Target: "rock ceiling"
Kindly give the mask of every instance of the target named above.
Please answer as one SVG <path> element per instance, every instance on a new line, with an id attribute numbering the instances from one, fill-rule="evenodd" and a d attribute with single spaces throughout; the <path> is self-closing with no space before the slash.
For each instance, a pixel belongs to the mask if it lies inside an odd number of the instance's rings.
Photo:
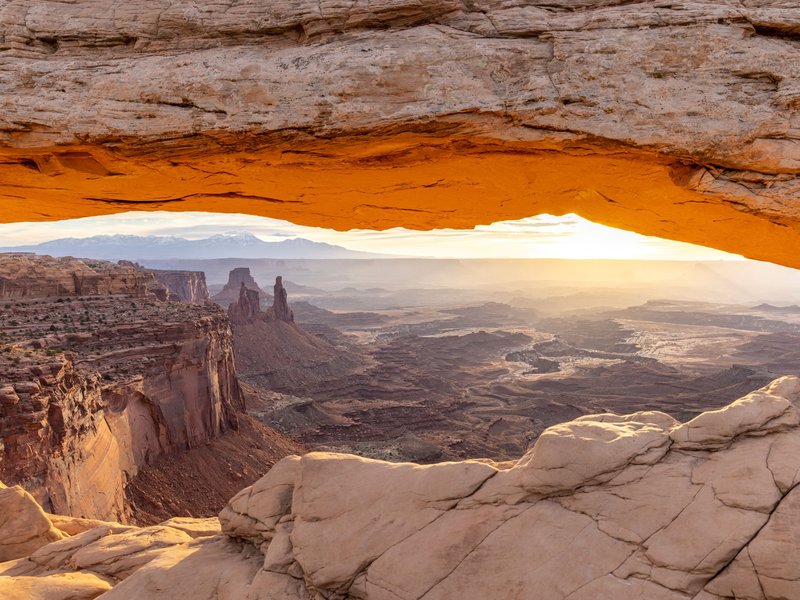
<path id="1" fill-rule="evenodd" d="M 50 220 L 134 210 L 196 210 L 249 213 L 339 229 L 464 227 L 544 213 L 576 213 L 598 222 L 661 237 L 692 242 L 800 268 L 800 9 L 793 0 L 689 1 L 571 0 L 380 0 L 268 2 L 232 0 L 209 4 L 178 0 L 91 0 L 70 4 L 46 0 L 12 0 L 0 6 L 0 222 Z"/>

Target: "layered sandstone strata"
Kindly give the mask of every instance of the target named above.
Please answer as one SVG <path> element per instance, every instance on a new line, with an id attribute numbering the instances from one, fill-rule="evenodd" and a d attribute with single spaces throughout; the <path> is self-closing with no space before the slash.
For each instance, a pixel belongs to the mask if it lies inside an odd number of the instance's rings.
<path id="1" fill-rule="evenodd" d="M 212 300 L 225 308 L 239 301 L 242 288 L 255 292 L 259 298 L 269 301 L 269 295 L 261 289 L 250 273 L 250 269 L 246 267 L 238 267 L 230 270 L 228 280 L 222 290 L 213 296 Z"/>
<path id="2" fill-rule="evenodd" d="M 202 304 L 209 300 L 209 294 L 206 283 L 205 273 L 201 271 L 182 271 L 160 270 L 151 270 L 157 282 L 165 286 L 169 293 L 169 299 L 181 302 L 185 302 L 195 304 Z"/>
<path id="3" fill-rule="evenodd" d="M 0 263 L 0 299 L 19 299 L 74 296 L 109 295 L 121 294 L 139 297 L 147 296 L 147 285 L 153 281 L 153 275 L 139 269 L 131 263 L 121 264 L 98 260 L 83 260 L 72 258 L 57 258 L 21 253 L 16 254 L 3 254 Z"/>
<path id="4" fill-rule="evenodd" d="M 212 210 L 254 213 L 332 228 L 462 227 L 537 214 L 575 212 L 594 220 L 648 234 L 709 245 L 761 259 L 799 266 L 800 73 L 797 60 L 800 11 L 790 0 L 645 2 L 585 0 L 410 0 L 335 2 L 260 2 L 241 0 L 199 5 L 187 0 L 58 2 L 54 0 L 15 0 L 0 7 L 0 188 L 2 221 L 62 218 L 131 210 Z"/>
<path id="5" fill-rule="evenodd" d="M 24 486 L 48 511 L 75 516 L 125 520 L 130 512 L 125 499 L 125 484 L 144 466 L 161 456 L 200 446 L 237 425 L 237 411 L 244 407 L 235 369 L 230 324 L 217 306 L 159 302 L 154 298 L 117 294 L 71 298 L 40 297 L 2 303 L 0 322 L 0 480 Z M 64 259 L 60 271 L 67 276 L 71 262 Z"/>
<path id="6" fill-rule="evenodd" d="M 658 412 L 591 415 L 547 429 L 523 458 L 508 464 L 474 461 L 432 465 L 394 464 L 346 455 L 318 453 L 284 459 L 259 481 L 236 495 L 220 515 L 221 532 L 211 537 L 197 537 L 215 532 L 213 525 L 167 523 L 143 529 L 106 526 L 43 546 L 22 560 L 0 564 L 0 590 L 8 594 L 20 588 L 42 594 L 73 578 L 110 582 L 99 598 L 302 600 L 313 598 L 357 598 L 365 600 L 503 599 L 584 600 L 611 598 L 618 600 L 783 600 L 800 596 L 800 553 L 794 541 L 800 508 L 800 379 L 786 376 L 718 411 L 707 412 L 684 424 Z"/>

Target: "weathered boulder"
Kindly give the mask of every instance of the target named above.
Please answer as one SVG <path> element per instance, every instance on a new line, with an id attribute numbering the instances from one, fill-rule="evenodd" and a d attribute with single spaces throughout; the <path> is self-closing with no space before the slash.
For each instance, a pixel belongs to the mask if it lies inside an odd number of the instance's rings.
<path id="1" fill-rule="evenodd" d="M 55 528 L 52 523 L 33 497 L 19 486 L 8 487 L 0 481 L 0 562 L 16 559 L 27 555 L 40 547 L 64 537 L 64 533 Z"/>
<path id="2" fill-rule="evenodd" d="M 78 600 L 95 598 L 108 591 L 117 583 L 149 563 L 168 554 L 172 557 L 181 555 L 194 539 L 183 530 L 167 526 L 140 528 L 110 523 L 102 525 L 40 548 L 24 559 L 0 563 L 0 597 L 23 600 Z M 181 526 L 191 530 L 206 529 L 203 520 L 182 519 Z M 0 534 L 6 533 L 7 525 L 0 526 Z"/>

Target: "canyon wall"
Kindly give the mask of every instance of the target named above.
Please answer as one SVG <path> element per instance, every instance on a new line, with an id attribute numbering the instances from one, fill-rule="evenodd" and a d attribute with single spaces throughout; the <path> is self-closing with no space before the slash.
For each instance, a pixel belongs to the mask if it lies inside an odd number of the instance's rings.
<path id="1" fill-rule="evenodd" d="M 200 6 L 187 1 L 126 2 L 103 0 L 67 4 L 50 0 L 15 0 L 0 7 L 0 221 L 45 220 L 133 210 L 204 210 L 258 214 L 329 228 L 463 227 L 538 214 L 576 212 L 595 221 L 651 235 L 697 243 L 792 266 L 799 266 L 800 134 L 800 8 L 786 0 L 646 2 L 610 1 L 413 0 L 269 3 L 238 0 Z"/>
<path id="2" fill-rule="evenodd" d="M 218 307 L 159 302 L 154 299 L 122 294 L 78 298 L 26 297 L 26 301 L 6 302 L 0 315 L 0 369 L 0 479 L 10 484 L 22 484 L 48 511 L 75 516 L 124 520 L 128 517 L 124 486 L 140 469 L 160 456 L 198 447 L 237 426 L 237 411 L 245 408 L 233 360 L 233 342 L 228 319 Z M 64 260 L 61 272 L 68 276 L 72 262 Z"/>
<path id="3" fill-rule="evenodd" d="M 547 429 L 521 459 L 502 464 L 474 461 L 423 466 L 409 463 L 389 463 L 340 454 L 316 453 L 285 458 L 260 480 L 237 494 L 220 514 L 220 523 L 176 519 L 144 530 L 106 524 L 68 539 L 52 542 L 39 538 L 37 550 L 21 560 L 0 564 L 0 594 L 22 589 L 30 593 L 64 590 L 67 583 L 95 586 L 94 598 L 150 600 L 196 598 L 258 600 L 309 600 L 313 598 L 376 600 L 526 599 L 567 600 L 784 600 L 800 596 L 800 554 L 795 540 L 800 504 L 800 379 L 787 376 L 718 410 L 706 412 L 683 424 L 660 412 L 588 415 Z"/>
<path id="4" fill-rule="evenodd" d="M 206 283 L 205 274 L 201 271 L 183 271 L 151 270 L 157 282 L 165 286 L 169 293 L 171 300 L 196 304 L 204 304 L 209 298 L 209 294 Z"/>
<path id="5" fill-rule="evenodd" d="M 4 254 L 0 263 L 0 299 L 17 299 L 62 296 L 82 296 L 120 294 L 142 297 L 147 295 L 147 285 L 153 281 L 153 275 L 130 265 L 124 265 L 103 261 L 82 260 L 71 258 L 56 258 L 45 256 L 33 257 L 27 254 Z"/>

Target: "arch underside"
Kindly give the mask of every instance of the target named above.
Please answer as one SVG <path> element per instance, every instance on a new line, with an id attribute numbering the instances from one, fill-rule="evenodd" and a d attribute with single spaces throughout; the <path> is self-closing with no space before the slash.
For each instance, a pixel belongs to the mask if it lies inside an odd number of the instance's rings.
<path id="1" fill-rule="evenodd" d="M 240 212 L 286 219 L 300 224 L 336 228 L 460 228 L 540 214 L 576 213 L 596 222 L 659 237 L 695 243 L 798 268 L 800 262 L 800 10 L 778 2 L 749 2 L 747 8 L 700 1 L 661 6 L 623 2 L 467 2 L 395 0 L 376 8 L 365 1 L 328 7 L 323 3 L 294 3 L 279 14 L 271 3 L 232 2 L 238 13 L 207 6 L 198 19 L 180 2 L 155 2 L 142 6 L 99 0 L 87 3 L 19 2 L 5 9 L 0 52 L 0 222 L 52 220 L 136 210 Z M 115 6 L 112 20 L 101 7 Z"/>

